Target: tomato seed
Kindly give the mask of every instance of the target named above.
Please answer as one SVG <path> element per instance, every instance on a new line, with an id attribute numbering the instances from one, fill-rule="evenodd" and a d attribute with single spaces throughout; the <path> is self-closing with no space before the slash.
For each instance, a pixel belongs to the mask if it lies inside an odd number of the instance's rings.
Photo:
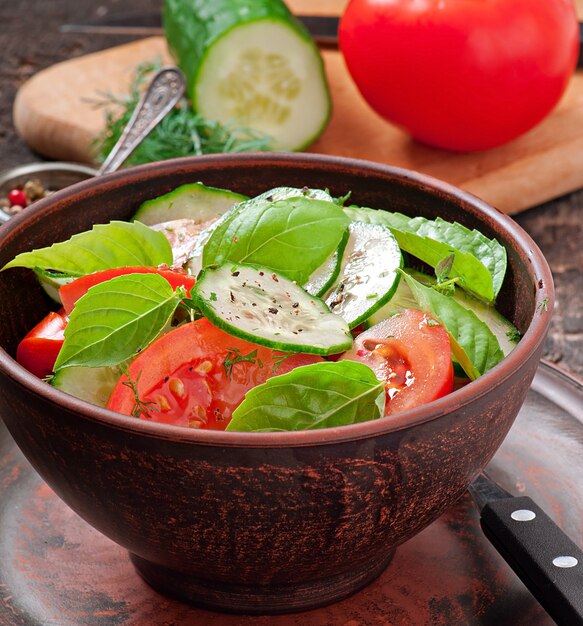
<path id="1" fill-rule="evenodd" d="M 195 369 L 196 372 L 202 374 L 206 374 L 210 372 L 213 368 L 213 366 L 212 362 L 207 360 L 208 361 L 202 361 Z"/>
<path id="2" fill-rule="evenodd" d="M 184 398 L 186 394 L 184 384 L 181 378 L 171 378 L 168 384 L 170 392 L 178 399 Z"/>
<path id="3" fill-rule="evenodd" d="M 161 412 L 167 412 L 171 410 L 171 406 L 166 396 L 162 395 L 157 395 L 156 397 L 156 401 L 159 407 Z"/>

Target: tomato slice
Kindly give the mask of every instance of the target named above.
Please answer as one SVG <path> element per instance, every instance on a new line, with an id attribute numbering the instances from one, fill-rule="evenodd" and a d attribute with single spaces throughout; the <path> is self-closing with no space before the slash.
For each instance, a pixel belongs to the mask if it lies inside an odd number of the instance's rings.
<path id="1" fill-rule="evenodd" d="M 90 287 L 118 276 L 135 273 L 156 273 L 162 276 L 169 282 L 173 289 L 183 285 L 187 291 L 187 295 L 190 296 L 190 289 L 195 285 L 195 278 L 182 270 L 178 270 L 162 267 L 151 267 L 137 266 L 135 267 L 123 267 L 104 270 L 95 272 L 78 278 L 60 288 L 59 293 L 63 307 L 66 313 L 70 314 L 73 309 L 75 302 L 87 292 Z"/>
<path id="2" fill-rule="evenodd" d="M 300 354 L 289 356 L 232 336 L 215 327 L 205 317 L 177 328 L 162 336 L 145 349 L 129 366 L 129 379 L 124 375 L 117 384 L 106 407 L 118 412 L 160 422 L 203 429 L 224 430 L 230 420 L 232 413 L 241 402 L 248 390 L 275 375 L 286 373 L 295 367 L 321 361 L 321 356 Z"/>
<path id="3" fill-rule="evenodd" d="M 386 403 L 385 416 L 416 407 L 446 395 L 453 390 L 454 378 L 449 337 L 445 328 L 423 312 L 412 309 L 407 309 L 381 322 L 358 336 L 351 350 L 343 354 L 341 358 L 359 361 L 371 367 L 379 379 L 386 381 Z"/>
<path id="4" fill-rule="evenodd" d="M 50 312 L 47 316 L 26 334 L 17 347 L 16 360 L 32 373 L 41 378 L 52 374 L 55 361 L 64 341 L 64 331 L 69 319 L 63 312 Z"/>

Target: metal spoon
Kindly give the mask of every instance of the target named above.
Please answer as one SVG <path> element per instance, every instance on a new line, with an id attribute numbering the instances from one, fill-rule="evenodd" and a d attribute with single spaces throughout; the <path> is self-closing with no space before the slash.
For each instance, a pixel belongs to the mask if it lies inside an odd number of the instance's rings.
<path id="1" fill-rule="evenodd" d="M 15 168 L 0 175 L 0 184 L 6 188 L 11 188 L 36 175 L 41 176 L 45 179 L 74 178 L 80 180 L 113 172 L 119 168 L 148 135 L 174 107 L 182 97 L 185 91 L 186 83 L 183 73 L 177 67 L 168 66 L 160 69 L 154 76 L 135 108 L 122 134 L 99 169 L 72 163 L 59 162 L 34 164 Z M 0 224 L 8 221 L 13 216 L 0 208 Z"/>

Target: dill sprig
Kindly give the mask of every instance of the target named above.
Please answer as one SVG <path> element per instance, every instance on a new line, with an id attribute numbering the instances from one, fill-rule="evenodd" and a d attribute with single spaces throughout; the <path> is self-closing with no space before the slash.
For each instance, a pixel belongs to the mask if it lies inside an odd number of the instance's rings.
<path id="1" fill-rule="evenodd" d="M 270 151 L 272 144 L 272 138 L 256 130 L 233 123 L 225 124 L 207 119 L 192 111 L 187 100 L 183 99 L 160 123 L 136 149 L 126 162 L 125 166 L 135 165 L 178 157 L 216 153 L 262 151 Z M 102 94 L 102 100 L 93 102 L 98 106 L 106 108 L 105 119 L 105 130 L 95 141 L 95 152 L 100 163 L 104 160 L 120 137 L 136 106 L 144 87 L 153 73 L 162 66 L 158 61 L 138 65 L 129 96 L 122 99 L 111 94 Z"/>

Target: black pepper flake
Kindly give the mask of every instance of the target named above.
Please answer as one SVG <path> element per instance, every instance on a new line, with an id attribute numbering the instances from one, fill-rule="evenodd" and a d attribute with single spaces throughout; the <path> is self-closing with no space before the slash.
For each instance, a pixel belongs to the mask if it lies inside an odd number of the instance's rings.
<path id="1" fill-rule="evenodd" d="M 276 274 L 274 272 L 271 277 L 275 282 L 279 282 Z"/>
<path id="2" fill-rule="evenodd" d="M 299 302 L 295 302 L 292 304 L 292 308 L 298 308 L 299 306 Z"/>
<path id="3" fill-rule="evenodd" d="M 232 272 L 232 276 L 236 277 L 239 276 L 240 272 L 239 270 Z"/>
<path id="4" fill-rule="evenodd" d="M 266 275 L 265 274 L 263 271 L 259 271 L 259 275 L 262 276 Z"/>
<path id="5" fill-rule="evenodd" d="M 272 314 L 277 314 L 278 312 L 277 308 L 273 307 L 271 307 L 267 310 Z"/>
<path id="6" fill-rule="evenodd" d="M 235 297 L 232 291 L 230 291 L 230 298 L 231 302 L 235 303 Z"/>

